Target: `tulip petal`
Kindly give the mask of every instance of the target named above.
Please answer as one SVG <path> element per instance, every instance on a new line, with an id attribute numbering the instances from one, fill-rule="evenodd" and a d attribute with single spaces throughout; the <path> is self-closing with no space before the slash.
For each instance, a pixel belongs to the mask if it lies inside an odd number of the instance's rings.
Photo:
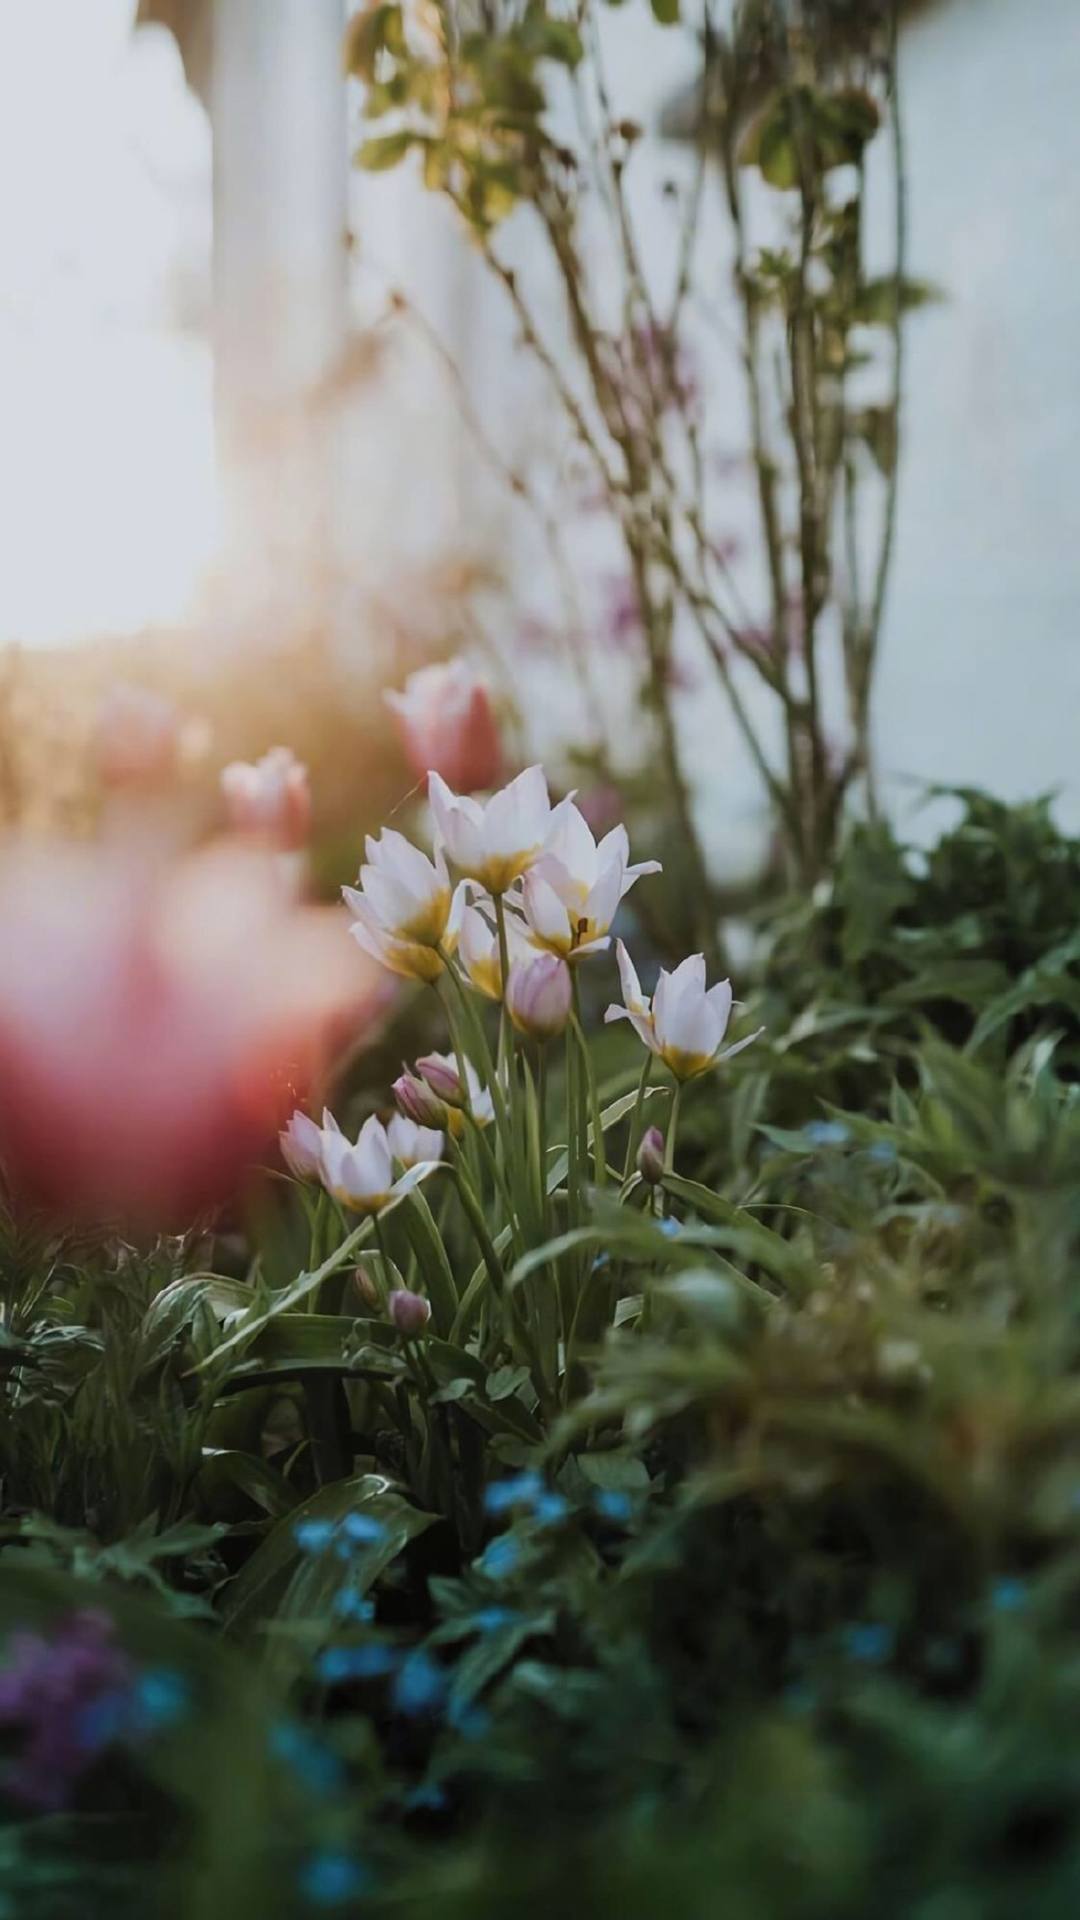
<path id="1" fill-rule="evenodd" d="M 649 1001 L 642 991 L 636 970 L 625 945 L 621 939 L 616 939 L 616 954 L 625 1006 L 628 1012 L 649 1013 Z"/>
<path id="2" fill-rule="evenodd" d="M 600 933 L 606 933 L 614 918 L 623 892 L 623 870 L 621 860 L 616 856 L 603 866 L 595 883 L 587 896 L 582 917 Z"/>
<path id="3" fill-rule="evenodd" d="M 731 1059 L 753 1043 L 766 1031 L 765 1027 L 761 1026 L 752 1033 L 720 1052 L 717 1056 L 717 1063 Z"/>
<path id="4" fill-rule="evenodd" d="M 560 802 L 552 811 L 544 848 L 586 892 L 595 882 L 599 868 L 597 844 L 587 823 L 572 798 Z"/>
<path id="5" fill-rule="evenodd" d="M 528 924 L 537 941 L 558 953 L 565 954 L 573 944 L 573 932 L 566 907 L 550 883 L 534 871 L 525 876 L 523 900 Z"/>
<path id="6" fill-rule="evenodd" d="M 733 996 L 730 980 L 724 980 L 713 986 L 705 995 L 706 1002 L 713 1010 L 719 1022 L 719 1038 L 722 1039 L 728 1025 L 733 1003 Z"/>
<path id="7" fill-rule="evenodd" d="M 627 866 L 624 872 L 622 884 L 622 897 L 626 896 L 639 878 L 658 873 L 663 871 L 662 864 L 654 859 Z"/>

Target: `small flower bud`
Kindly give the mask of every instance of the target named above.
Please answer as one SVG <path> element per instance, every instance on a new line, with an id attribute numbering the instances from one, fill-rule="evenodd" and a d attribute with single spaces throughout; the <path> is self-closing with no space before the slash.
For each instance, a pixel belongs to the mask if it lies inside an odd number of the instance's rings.
<path id="1" fill-rule="evenodd" d="M 423 1331 L 431 1317 L 431 1308 L 427 1299 L 416 1293 L 406 1289 L 397 1289 L 390 1293 L 388 1301 L 389 1316 L 397 1331 L 405 1337 L 415 1337 Z"/>
<path id="2" fill-rule="evenodd" d="M 430 1091 L 450 1107 L 462 1107 L 465 1103 L 465 1094 L 456 1062 L 446 1055 L 432 1053 L 416 1061 L 417 1072 Z"/>
<path id="3" fill-rule="evenodd" d="M 393 1083 L 392 1092 L 400 1112 L 419 1127 L 439 1129 L 445 1128 L 447 1117 L 446 1105 L 425 1081 L 407 1070 Z"/>
<path id="4" fill-rule="evenodd" d="M 637 1169 L 643 1181 L 654 1186 L 661 1182 L 664 1172 L 664 1136 L 659 1128 L 653 1125 L 646 1130 L 641 1139 L 636 1158 Z"/>
<path id="5" fill-rule="evenodd" d="M 564 960 L 546 952 L 529 961 L 516 963 L 510 967 L 505 996 L 506 1008 L 516 1029 L 535 1040 L 547 1040 L 563 1032 L 569 1019 L 572 1001 L 572 985 L 569 970 Z"/>
<path id="6" fill-rule="evenodd" d="M 377 1281 L 371 1271 L 362 1265 L 358 1265 L 354 1270 L 353 1281 L 357 1292 L 367 1306 L 377 1308 L 381 1306 L 381 1295 Z"/>

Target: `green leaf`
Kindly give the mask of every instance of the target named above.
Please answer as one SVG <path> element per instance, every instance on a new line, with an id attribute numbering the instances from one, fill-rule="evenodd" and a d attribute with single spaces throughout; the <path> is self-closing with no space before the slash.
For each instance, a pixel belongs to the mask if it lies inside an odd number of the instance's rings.
<path id="1" fill-rule="evenodd" d="M 437 1332 L 445 1336 L 449 1334 L 454 1324 L 459 1302 L 453 1273 L 444 1244 L 425 1196 L 418 1188 L 413 1190 L 401 1216 L 421 1268 L 432 1310 L 432 1321 Z"/>
<path id="2" fill-rule="evenodd" d="M 857 322 L 867 325 L 893 325 L 898 314 L 917 309 L 940 300 L 944 297 L 940 289 L 931 282 L 887 276 L 869 280 L 863 284 L 856 297 L 853 317 Z"/>
<path id="3" fill-rule="evenodd" d="M 666 26 L 678 23 L 680 15 L 680 0 L 650 0 L 653 16 L 659 24 Z"/>
<path id="4" fill-rule="evenodd" d="M 385 49 L 399 55 L 406 51 L 401 7 L 396 4 L 367 5 L 352 17 L 347 26 L 342 47 L 342 64 L 344 72 L 362 79 L 370 84 L 375 78 L 375 67 L 378 54 Z"/>
<path id="5" fill-rule="evenodd" d="M 349 1582 L 357 1592 L 366 1592 L 409 1542 L 433 1525 L 437 1516 L 412 1506 L 390 1480 L 371 1473 L 323 1487 L 273 1528 L 226 1590 L 222 1613 L 231 1632 L 247 1634 L 273 1623 L 320 1622 L 329 1619 L 333 1601 L 346 1576 L 345 1565 L 332 1550 L 319 1554 L 302 1553 L 296 1538 L 296 1525 L 307 1519 L 338 1521 L 350 1513 L 362 1513 L 380 1522 L 385 1531 L 380 1539 L 356 1551 Z"/>
<path id="6" fill-rule="evenodd" d="M 799 181 L 798 153 L 791 129 L 786 103 L 782 100 L 774 100 L 751 124 L 740 142 L 737 155 L 739 164 L 745 167 L 757 167 L 768 182 L 779 189 L 786 190 L 796 187 Z"/>
<path id="7" fill-rule="evenodd" d="M 839 166 L 858 163 L 864 147 L 879 126 L 880 116 L 873 96 L 860 89 L 845 89 L 829 96 L 804 85 L 777 94 L 751 124 L 740 143 L 737 156 L 741 165 L 758 167 L 766 181 L 781 190 L 792 190 L 801 184 L 800 153 L 808 171 L 823 173 Z"/>
<path id="8" fill-rule="evenodd" d="M 538 57 L 550 59 L 573 69 L 580 63 L 584 51 L 580 33 L 572 21 L 554 18 L 538 13 L 523 22 L 522 40 Z"/>
<path id="9" fill-rule="evenodd" d="M 650 1484 L 648 1471 L 638 1455 L 623 1448 L 602 1452 L 583 1453 L 575 1456 L 577 1464 L 584 1477 L 594 1486 L 606 1490 L 632 1492 L 646 1491 Z"/>
<path id="10" fill-rule="evenodd" d="M 392 133 L 373 137 L 363 141 L 355 156 L 356 164 L 367 171 L 383 171 L 396 167 L 420 137 L 411 129 L 405 128 Z"/>
<path id="11" fill-rule="evenodd" d="M 502 1366 L 490 1374 L 486 1382 L 486 1391 L 488 1399 L 493 1402 L 498 1402 L 516 1394 L 530 1379 L 528 1366 Z"/>
<path id="12" fill-rule="evenodd" d="M 897 412 L 895 406 L 870 406 L 848 413 L 846 423 L 848 434 L 863 441 L 869 450 L 880 472 L 888 478 L 895 470 L 898 448 Z"/>
<path id="13" fill-rule="evenodd" d="M 232 1483 L 264 1512 L 278 1519 L 292 1511 L 297 1502 L 296 1493 L 282 1474 L 268 1462 L 256 1455 L 239 1449 L 203 1447 L 199 1480 L 200 1490 L 208 1500 L 213 1498 L 213 1481 Z"/>

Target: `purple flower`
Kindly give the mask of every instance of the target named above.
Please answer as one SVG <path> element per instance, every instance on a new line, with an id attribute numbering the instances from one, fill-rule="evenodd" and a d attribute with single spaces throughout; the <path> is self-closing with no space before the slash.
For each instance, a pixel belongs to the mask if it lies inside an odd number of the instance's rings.
<path id="1" fill-rule="evenodd" d="M 125 1654 L 112 1643 L 114 1624 L 108 1615 L 88 1609 L 68 1616 L 48 1637 L 27 1631 L 14 1632 L 7 1641 L 0 1676 L 0 1725 L 23 1730 L 22 1748 L 8 1770 L 3 1785 L 14 1798 L 48 1811 L 64 1806 L 76 1781 L 104 1748 L 130 1730 L 133 1670 Z"/>
<path id="2" fill-rule="evenodd" d="M 388 1312 L 390 1320 L 399 1334 L 406 1338 L 415 1338 L 424 1331 L 431 1316 L 431 1306 L 426 1298 L 408 1289 L 401 1288 L 391 1291 L 388 1301 Z"/>

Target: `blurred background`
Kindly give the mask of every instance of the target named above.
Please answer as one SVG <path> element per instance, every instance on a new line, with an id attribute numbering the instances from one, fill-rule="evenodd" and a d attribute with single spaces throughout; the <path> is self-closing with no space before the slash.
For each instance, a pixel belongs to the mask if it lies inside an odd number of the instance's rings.
<path id="1" fill-rule="evenodd" d="M 77 824 L 87 799 L 87 745 L 101 693 L 117 678 L 164 690 L 205 727 L 208 768 L 285 740 L 311 763 L 324 828 L 376 814 L 409 786 L 378 692 L 429 658 L 475 649 L 526 722 L 519 747 L 568 772 L 599 698 L 627 767 L 634 762 L 635 714 L 618 557 L 580 490 L 553 506 L 578 593 L 569 612 L 541 523 L 513 482 L 566 471 L 565 439 L 538 368 L 519 352 L 516 316 L 450 211 L 409 165 L 384 174 L 355 171 L 361 88 L 341 73 L 346 0 L 6 0 L 0 11 L 0 241 L 6 266 L 1 312 L 0 804 L 20 824 Z M 901 33 L 909 259 L 940 296 L 907 320 L 897 533 L 874 715 L 882 788 L 889 810 L 906 821 L 922 782 L 980 783 L 1007 798 L 1059 786 L 1064 824 L 1080 825 L 1073 733 L 1079 687 L 1080 513 L 1070 473 L 1080 414 L 1073 359 L 1080 321 L 1075 182 L 1080 171 L 1080 15 L 1071 0 L 926 0 L 905 9 Z M 663 194 L 692 167 L 693 44 L 628 8 L 605 18 L 609 88 L 647 136 L 632 188 L 647 266 L 673 244 Z M 674 706 L 702 839 L 717 878 L 754 868 L 769 832 L 763 797 L 719 689 L 696 684 L 691 661 Z M 706 373 L 715 512 L 750 597 L 757 586 L 743 388 L 735 355 L 711 354 Z M 870 159 L 866 255 L 887 261 L 892 215 Z M 529 225 L 512 215 L 501 236 L 506 258 L 546 292 Z M 728 265 L 714 272 L 721 338 Z"/>

